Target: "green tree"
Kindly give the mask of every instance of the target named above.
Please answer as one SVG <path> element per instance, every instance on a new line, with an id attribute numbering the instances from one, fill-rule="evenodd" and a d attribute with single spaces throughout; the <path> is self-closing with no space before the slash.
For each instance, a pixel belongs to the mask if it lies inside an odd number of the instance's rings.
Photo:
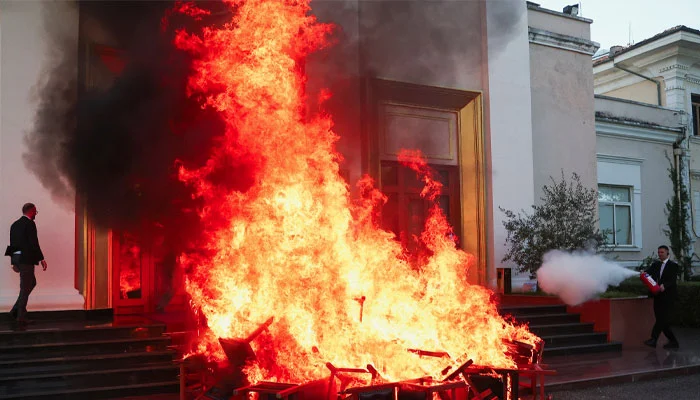
<path id="1" fill-rule="evenodd" d="M 667 227 L 663 230 L 669 240 L 670 247 L 674 254 L 678 263 L 683 280 L 688 280 L 690 276 L 692 261 L 692 255 L 688 250 L 692 243 L 690 235 L 690 231 L 687 222 L 689 217 L 688 212 L 689 197 L 687 189 L 682 179 L 679 179 L 679 172 L 673 162 L 670 162 L 669 175 L 673 184 L 673 194 L 666 204 Z"/>
<path id="2" fill-rule="evenodd" d="M 508 250 L 502 261 L 513 261 L 521 272 L 528 271 L 533 275 L 542 264 L 544 254 L 550 250 L 556 249 L 572 251 L 584 249 L 598 251 L 606 244 L 606 234 L 597 228 L 597 194 L 596 190 L 583 187 L 579 174 L 573 173 L 571 181 L 567 182 L 562 170 L 561 181 L 556 181 L 551 177 L 552 184 L 544 186 L 541 204 L 532 206 L 532 213 L 528 214 L 523 211 L 518 213 L 498 207 L 507 216 L 503 223 L 507 231 L 506 244 Z"/>

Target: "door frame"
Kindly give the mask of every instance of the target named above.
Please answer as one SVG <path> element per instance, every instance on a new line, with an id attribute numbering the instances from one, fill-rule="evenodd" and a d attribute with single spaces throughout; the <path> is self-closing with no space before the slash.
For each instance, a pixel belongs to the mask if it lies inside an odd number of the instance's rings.
<path id="1" fill-rule="evenodd" d="M 473 284 L 488 285 L 492 277 L 495 282 L 495 270 L 488 269 L 489 257 L 486 240 L 489 223 L 487 219 L 487 210 L 486 161 L 484 143 L 482 91 L 467 91 L 386 80 L 372 77 L 366 77 L 362 89 L 363 106 L 362 115 L 362 173 L 370 175 L 376 182 L 380 182 L 380 171 L 382 156 L 380 149 L 382 126 L 382 108 L 386 105 L 400 105 L 453 112 L 457 115 L 457 154 L 459 167 L 461 232 L 457 232 L 462 249 L 476 257 L 475 264 L 469 271 L 468 281 Z"/>

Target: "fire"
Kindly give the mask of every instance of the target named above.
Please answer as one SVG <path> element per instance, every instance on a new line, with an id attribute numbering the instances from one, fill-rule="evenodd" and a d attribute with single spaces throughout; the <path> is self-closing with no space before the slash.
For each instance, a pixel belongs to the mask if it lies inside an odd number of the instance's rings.
<path id="1" fill-rule="evenodd" d="M 141 288 L 141 248 L 126 236 L 125 236 L 120 247 L 119 268 L 120 290 L 120 297 L 124 299 L 128 298 L 128 294 Z"/>
<path id="2" fill-rule="evenodd" d="M 209 229 L 201 255 L 183 255 L 182 261 L 194 267 L 185 284 L 194 304 L 206 315 L 210 330 L 198 349 L 214 357 L 224 357 L 216 338 L 244 338 L 270 317 L 275 317 L 268 330 L 252 342 L 258 362 L 248 370 L 252 379 L 302 382 L 327 376 L 326 361 L 338 366 L 364 366 L 371 363 L 388 379 L 411 378 L 445 368 L 445 360 L 421 358 L 409 349 L 447 352 L 453 359 L 472 358 L 477 364 L 505 367 L 514 366 L 503 340 L 515 339 L 535 344 L 537 336 L 500 318 L 487 288 L 467 284 L 467 271 L 474 257 L 456 248 L 452 230 L 437 206 L 433 206 L 420 239 L 425 248 L 425 257 L 410 258 L 392 234 L 377 226 L 375 211 L 386 200 L 367 176 L 359 182 L 362 199 L 352 202 L 347 184 L 339 175 L 340 154 L 335 150 L 336 138 L 329 115 L 308 116 L 305 109 L 303 62 L 308 54 L 324 46 L 332 27 L 315 21 L 307 0 L 251 0 L 230 2 L 232 21 L 219 29 L 209 28 L 199 37 L 180 31 L 175 43 L 198 57 L 189 85 L 190 92 L 221 113 L 228 130 L 204 167 L 193 170 L 181 169 L 181 179 L 194 187 L 206 204 L 200 216 Z M 257 162 L 255 184 L 244 193 L 214 185 L 213 173 L 244 156 Z M 419 173 L 426 184 L 423 196 L 433 201 L 437 187 L 424 161 L 414 153 L 405 153 L 401 160 Z"/>

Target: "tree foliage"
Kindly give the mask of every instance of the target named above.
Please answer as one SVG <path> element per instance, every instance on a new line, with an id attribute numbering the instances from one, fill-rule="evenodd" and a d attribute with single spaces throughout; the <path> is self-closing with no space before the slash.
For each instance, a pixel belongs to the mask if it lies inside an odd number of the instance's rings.
<path id="1" fill-rule="evenodd" d="M 690 236 L 690 231 L 687 222 L 689 218 L 688 211 L 689 197 L 687 189 L 682 179 L 679 179 L 679 172 L 672 161 L 668 171 L 673 184 L 673 194 L 666 204 L 667 227 L 663 230 L 669 240 L 670 247 L 678 262 L 683 279 L 688 280 L 690 275 L 692 260 L 692 254 L 689 254 L 688 249 L 692 244 L 692 240 Z"/>
<path id="2" fill-rule="evenodd" d="M 550 250 L 557 249 L 571 251 L 584 249 L 597 251 L 606 244 L 606 235 L 598 229 L 597 218 L 597 191 L 584 187 L 578 174 L 574 173 L 569 183 L 562 172 L 561 181 L 557 181 L 551 176 L 551 185 L 544 185 L 541 204 L 532 206 L 532 213 L 528 214 L 523 211 L 518 213 L 498 207 L 507 216 L 503 223 L 507 232 L 506 244 L 508 250 L 502 261 L 512 261 L 518 265 L 519 272 L 528 271 L 533 275 L 541 265 L 544 254 Z"/>

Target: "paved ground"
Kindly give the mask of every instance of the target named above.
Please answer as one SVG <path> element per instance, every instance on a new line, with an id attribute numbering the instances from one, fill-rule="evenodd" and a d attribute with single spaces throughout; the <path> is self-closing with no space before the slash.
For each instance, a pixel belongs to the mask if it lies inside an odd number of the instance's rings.
<path id="1" fill-rule="evenodd" d="M 700 400 L 700 374 L 688 375 L 661 379 L 596 387 L 586 389 L 572 390 L 547 393 L 552 396 L 552 400 L 603 400 L 608 399 L 613 400 L 663 400 L 667 399 L 680 400 Z"/>
<path id="2" fill-rule="evenodd" d="M 546 379 L 546 388 L 556 391 L 560 385 L 565 389 L 591 387 L 612 384 L 637 381 L 641 378 L 645 380 L 657 377 L 665 377 L 684 375 L 691 373 L 700 373 L 700 329 L 677 328 L 673 327 L 681 343 L 681 349 L 671 351 L 663 349 L 662 345 L 666 343 L 666 339 L 662 337 L 657 348 L 653 349 L 644 346 L 641 342 L 635 345 L 623 346 L 622 352 L 610 352 L 586 354 L 577 354 L 545 358 L 544 362 L 552 369 L 557 371 L 556 375 Z"/>

